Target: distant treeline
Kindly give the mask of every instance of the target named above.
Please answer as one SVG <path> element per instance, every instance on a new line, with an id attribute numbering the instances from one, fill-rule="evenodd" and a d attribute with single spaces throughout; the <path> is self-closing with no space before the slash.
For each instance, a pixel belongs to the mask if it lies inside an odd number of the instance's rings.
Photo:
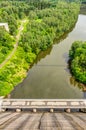
<path id="1" fill-rule="evenodd" d="M 18 24 L 18 19 L 23 19 L 24 17 L 29 15 L 30 11 L 40 10 L 48 8 L 55 8 L 57 4 L 58 1 L 59 3 L 59 0 L 14 0 L 16 1 L 12 0 L 4 0 L 0 2 L 0 22 L 8 22 L 10 29 L 10 34 L 15 35 L 16 33 L 16 31 L 18 27 L 19 22 Z M 78 4 L 78 1 L 76 0 L 60 0 L 62 1 L 73 2 L 77 2 Z M 67 7 L 62 6 L 65 8 Z M 62 8 L 61 6 L 60 8 Z"/>

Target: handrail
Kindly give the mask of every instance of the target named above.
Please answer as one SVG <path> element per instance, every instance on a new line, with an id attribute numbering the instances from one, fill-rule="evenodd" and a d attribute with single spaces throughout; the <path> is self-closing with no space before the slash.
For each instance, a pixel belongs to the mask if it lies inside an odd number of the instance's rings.
<path id="1" fill-rule="evenodd" d="M 0 99 L 0 102 L 1 108 L 86 108 L 86 99 Z"/>

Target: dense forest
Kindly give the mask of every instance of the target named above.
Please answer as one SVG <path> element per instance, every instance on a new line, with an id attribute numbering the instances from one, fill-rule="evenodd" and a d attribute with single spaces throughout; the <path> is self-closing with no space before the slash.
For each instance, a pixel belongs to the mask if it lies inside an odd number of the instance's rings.
<path id="1" fill-rule="evenodd" d="M 82 83 L 86 84 L 86 42 L 78 41 L 76 41 L 72 44 L 71 49 L 69 53 L 71 61 L 71 71 L 74 76 L 75 76 L 76 80 Z"/>
<path id="2" fill-rule="evenodd" d="M 15 53 L 9 61 L 5 64 L 3 68 L 0 69 L 0 95 L 7 95 L 13 88 L 15 86 L 26 76 L 26 72 L 28 71 L 29 67 L 36 57 L 39 52 L 45 50 L 52 45 L 55 38 L 59 39 L 72 28 L 75 24 L 77 20 L 80 7 L 80 4 L 76 2 L 77 0 L 74 2 L 74 0 L 70 2 L 65 0 L 61 1 L 57 0 L 24 0 L 18 0 L 14 1 L 10 0 L 5 0 L 7 1 L 1 1 L 0 4 L 0 22 L 8 22 L 9 27 L 11 32 L 7 32 L 3 30 L 5 29 L 0 27 L 0 47 L 1 45 L 0 52 L 0 56 L 6 54 L 6 56 L 8 55 L 10 51 L 12 51 L 16 37 L 20 24 L 23 19 L 27 19 L 28 20 L 27 24 L 25 24 L 17 49 Z"/>
<path id="3" fill-rule="evenodd" d="M 7 33 L 5 29 L 0 27 L 0 63 L 1 63 L 5 60 L 6 56 L 10 53 L 13 48 L 14 41 L 15 41 L 13 37 L 12 38 L 8 32 Z"/>

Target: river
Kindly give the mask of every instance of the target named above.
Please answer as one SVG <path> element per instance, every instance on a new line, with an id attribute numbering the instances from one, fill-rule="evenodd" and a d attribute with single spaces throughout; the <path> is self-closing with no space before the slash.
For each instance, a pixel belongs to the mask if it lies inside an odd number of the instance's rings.
<path id="1" fill-rule="evenodd" d="M 80 14 L 78 18 L 77 22 L 74 28 L 68 35 L 66 38 L 60 41 L 59 40 L 59 44 L 55 44 L 50 48 L 47 51 L 43 52 L 40 53 L 37 58 L 33 65 L 28 72 L 28 73 L 27 77 L 23 80 L 23 82 L 16 86 L 12 92 L 10 93 L 11 98 L 42 98 L 40 99 L 46 98 L 53 99 L 57 98 L 62 99 L 62 98 L 69 99 L 71 98 L 74 99 L 86 98 L 86 93 L 82 92 L 82 91 L 72 77 L 68 68 L 68 61 L 69 57 L 68 56 L 69 50 L 72 44 L 75 40 L 80 40 L 85 41 L 86 39 L 86 15 L 82 15 Z"/>

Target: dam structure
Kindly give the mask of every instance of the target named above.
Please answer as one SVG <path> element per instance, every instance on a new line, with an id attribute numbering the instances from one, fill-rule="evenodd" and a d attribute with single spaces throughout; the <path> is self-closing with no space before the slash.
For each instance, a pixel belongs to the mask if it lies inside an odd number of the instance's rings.
<path id="1" fill-rule="evenodd" d="M 83 111 L 72 111 L 72 109 L 77 109 L 86 110 L 86 100 L 84 99 L 0 99 L 0 129 L 3 130 L 86 130 L 86 111 L 82 112 Z M 61 111 L 61 109 L 65 109 L 65 111 Z M 44 110 L 45 108 L 45 112 Z M 39 111 L 40 109 L 40 113 Z"/>

